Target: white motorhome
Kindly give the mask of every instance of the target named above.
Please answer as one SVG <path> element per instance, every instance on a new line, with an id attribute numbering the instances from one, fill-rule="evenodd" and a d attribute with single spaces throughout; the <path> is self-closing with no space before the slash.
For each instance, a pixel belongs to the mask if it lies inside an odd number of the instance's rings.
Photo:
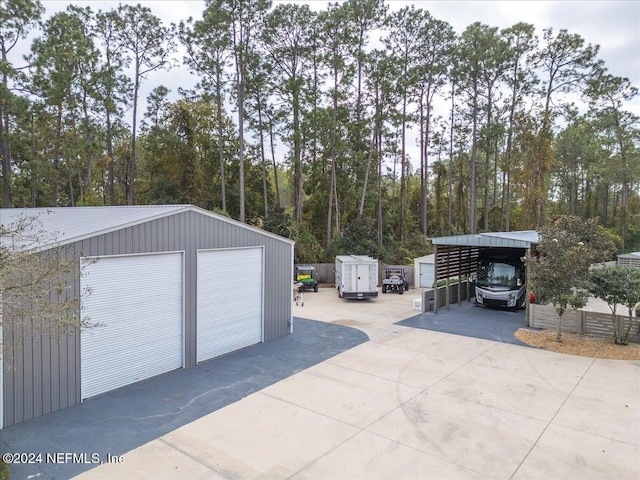
<path id="1" fill-rule="evenodd" d="M 483 305 L 500 307 L 517 308 L 524 308 L 526 299 L 525 268 L 523 261 L 525 250 L 512 248 L 482 248 L 479 254 L 477 270 L 477 275 L 474 279 L 476 302 Z"/>
<path id="2" fill-rule="evenodd" d="M 344 298 L 353 298 L 357 299 L 374 298 L 378 296 L 378 260 L 369 256 L 359 255 L 338 255 L 335 260 L 335 284 L 339 297 Z"/>

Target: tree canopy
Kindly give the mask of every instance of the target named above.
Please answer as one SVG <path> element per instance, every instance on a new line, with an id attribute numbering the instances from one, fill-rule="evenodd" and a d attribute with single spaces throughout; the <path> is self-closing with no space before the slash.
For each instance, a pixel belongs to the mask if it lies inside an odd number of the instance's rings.
<path id="1" fill-rule="evenodd" d="M 560 213 L 598 219 L 596 223 L 622 238 L 621 251 L 640 250 L 640 119 L 627 109 L 638 92 L 628 79 L 613 76 L 599 56 L 598 46 L 572 32 L 522 23 L 503 29 L 476 22 L 457 35 L 449 24 L 416 6 L 398 8 L 381 0 L 349 0 L 314 10 L 302 4 L 241 1 L 208 1 L 200 19 L 187 18 L 167 26 L 146 6 L 123 5 L 106 11 L 71 6 L 44 19 L 46 4 L 36 0 L 7 0 L 0 28 L 0 140 L 3 207 L 145 204 L 188 202 L 254 224 L 265 224 L 270 215 L 290 214 L 294 226 L 285 230 L 297 238 L 302 261 L 326 257 L 351 244 L 348 236 L 366 225 L 370 250 L 391 264 L 424 254 L 428 237 L 482 231 L 533 229 Z M 162 85 L 150 85 L 150 72 L 185 65 L 199 80 L 195 87 L 172 92 Z M 139 98 L 143 83 L 152 90 L 146 99 Z M 16 45 L 31 53 L 18 59 Z M 174 55 L 178 46 L 185 58 Z"/>

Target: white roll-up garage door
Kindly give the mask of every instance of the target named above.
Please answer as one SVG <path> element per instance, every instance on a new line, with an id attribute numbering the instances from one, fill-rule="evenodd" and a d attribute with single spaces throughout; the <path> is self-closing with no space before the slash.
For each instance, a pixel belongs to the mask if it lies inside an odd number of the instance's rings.
<path id="1" fill-rule="evenodd" d="M 81 339 L 81 393 L 83 399 L 182 367 L 184 363 L 183 344 L 183 283 L 183 253 L 177 253 L 103 257 L 95 261 L 83 259 L 82 289 L 88 289 L 91 293 L 82 301 L 83 315 L 88 316 L 89 323 L 101 325 L 83 331 Z"/>
<path id="2" fill-rule="evenodd" d="M 249 248 L 199 251 L 197 263 L 197 362 L 203 361 L 262 341 L 263 315 L 263 247 Z"/>

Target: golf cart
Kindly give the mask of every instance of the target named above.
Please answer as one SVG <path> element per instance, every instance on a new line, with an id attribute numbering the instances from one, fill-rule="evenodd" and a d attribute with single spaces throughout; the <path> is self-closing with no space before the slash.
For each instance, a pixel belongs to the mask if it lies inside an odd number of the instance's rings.
<path id="1" fill-rule="evenodd" d="M 316 277 L 315 271 L 315 267 L 308 265 L 297 265 L 295 275 L 294 282 L 301 284 L 300 290 L 312 289 L 314 292 L 318 292 L 318 283 Z"/>
<path id="2" fill-rule="evenodd" d="M 405 270 L 399 267 L 387 267 L 385 270 L 385 277 L 382 283 L 382 293 L 387 293 L 387 291 L 397 291 L 400 295 L 409 290 L 409 284 Z"/>

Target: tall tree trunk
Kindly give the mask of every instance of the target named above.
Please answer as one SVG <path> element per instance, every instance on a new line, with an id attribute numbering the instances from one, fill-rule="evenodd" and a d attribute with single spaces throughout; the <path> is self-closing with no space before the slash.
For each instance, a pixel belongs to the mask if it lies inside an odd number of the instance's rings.
<path id="1" fill-rule="evenodd" d="M 113 139 L 113 135 L 110 112 L 107 108 L 106 115 L 106 132 L 107 154 L 107 189 L 108 205 L 115 206 L 114 177 L 114 162 Z"/>
<path id="2" fill-rule="evenodd" d="M 265 219 L 268 218 L 269 213 L 268 200 L 268 184 L 266 162 L 264 147 L 264 130 L 262 116 L 262 107 L 260 98 L 258 93 L 257 109 L 259 130 L 260 148 L 262 171 L 263 183 L 264 213 Z"/>
<path id="3" fill-rule="evenodd" d="M 469 217 L 470 221 L 470 233 L 477 233 L 477 196 L 476 187 L 477 139 L 478 105 L 478 98 L 477 81 L 474 81 L 473 113 L 472 128 L 472 144 L 471 161 L 470 184 L 470 213 Z"/>
<path id="4" fill-rule="evenodd" d="M 225 165 L 224 150 L 223 121 L 222 108 L 222 91 L 220 72 L 217 72 L 216 87 L 216 101 L 217 103 L 216 110 L 218 137 L 218 151 L 220 171 L 221 195 L 221 207 L 223 212 L 227 212 L 226 195 Z"/>
<path id="5" fill-rule="evenodd" d="M 425 124 L 424 113 L 424 109 L 422 99 L 424 95 L 423 91 L 421 91 L 420 98 L 421 100 L 419 106 L 419 125 L 420 165 L 420 232 L 426 236 L 426 188 L 425 184 L 426 180 L 425 174 L 426 172 L 425 168 L 426 144 L 425 136 L 426 136 L 424 124 Z"/>
<path id="6" fill-rule="evenodd" d="M 31 109 L 30 120 L 30 138 L 31 158 L 30 156 L 31 163 L 29 172 L 30 172 L 31 205 L 34 209 L 37 205 L 37 190 L 36 167 L 36 151 L 35 138 L 34 117 L 34 113 Z"/>
<path id="7" fill-rule="evenodd" d="M 383 231 L 382 198 L 382 165 L 383 161 L 382 148 L 382 131 L 381 118 L 377 119 L 378 123 L 376 147 L 377 151 L 378 169 L 377 202 L 377 236 L 378 246 L 382 249 L 383 241 Z M 383 97 L 382 93 L 381 97 Z"/>
<path id="8" fill-rule="evenodd" d="M 455 111 L 455 84 L 452 85 L 451 100 L 451 114 L 450 127 L 449 150 L 448 195 L 448 220 L 447 235 L 452 235 L 452 225 L 453 179 L 453 163 L 454 133 Z"/>
<path id="9" fill-rule="evenodd" d="M 62 134 L 62 117 L 63 109 L 62 104 L 58 104 L 58 108 L 56 122 L 56 136 L 53 155 L 53 174 L 52 193 L 51 206 L 58 206 L 59 168 L 59 163 Z"/>
<path id="10" fill-rule="evenodd" d="M 359 216 L 362 217 L 364 212 L 364 207 L 366 194 L 368 183 L 369 176 L 372 160 L 374 149 L 375 140 L 377 133 L 377 124 L 374 119 L 374 126 L 372 134 L 371 145 L 368 156 L 367 161 L 366 169 L 361 198 L 359 209 Z"/>
<path id="11" fill-rule="evenodd" d="M 8 208 L 13 207 L 11 187 L 11 176 L 12 172 L 11 161 L 10 131 L 9 114 L 9 102 L 8 98 L 3 98 L 0 106 L 2 109 L 2 113 L 0 116 L 0 148 L 2 151 L 2 165 L 3 187 L 3 204 L 4 208 Z M 2 81 L 2 85 L 5 92 L 9 92 L 8 85 L 8 77 L 6 72 L 3 68 Z M 4 41 L 0 42 L 2 48 L 2 64 L 7 64 L 7 53 Z"/>
<path id="12" fill-rule="evenodd" d="M 244 190 L 245 183 L 244 160 L 244 119 L 243 121 L 244 113 L 244 83 L 242 79 L 239 85 L 238 90 L 238 118 L 239 140 L 239 153 L 238 151 L 239 160 L 239 221 L 245 222 L 245 188 Z"/>
<path id="13" fill-rule="evenodd" d="M 294 188 L 295 218 L 298 228 L 302 223 L 303 191 L 302 157 L 301 140 L 300 111 L 300 90 L 296 77 L 292 79 L 294 87 L 292 102 L 293 127 L 294 167 Z"/>
<path id="14" fill-rule="evenodd" d="M 270 149 L 274 175 L 274 182 L 276 197 L 276 206 L 279 207 L 281 206 L 280 193 L 279 187 L 278 172 L 275 153 L 274 135 L 273 128 L 273 123 L 271 120 L 269 123 Z"/>
<path id="15" fill-rule="evenodd" d="M 331 156 L 331 172 L 328 204 L 327 227 L 327 234 L 326 245 L 328 249 L 332 239 L 333 214 L 334 192 L 336 189 L 336 154 L 337 132 L 337 120 L 338 98 L 338 74 L 337 69 L 334 68 L 333 75 L 334 84 L 333 101 L 333 123 L 332 127 Z"/>
<path id="16" fill-rule="evenodd" d="M 405 175 L 406 177 L 406 122 L 407 100 L 407 94 L 405 86 L 403 96 L 402 122 L 401 131 L 401 165 L 400 188 L 400 242 L 403 242 L 405 237 L 406 196 Z"/>
<path id="17" fill-rule="evenodd" d="M 483 228 L 485 231 L 489 231 L 489 189 L 490 183 L 489 176 L 490 170 L 491 132 L 492 110 L 492 104 L 491 99 L 492 91 L 489 87 L 487 94 L 488 99 L 487 112 L 487 121 L 486 125 L 487 135 L 485 146 L 486 144 L 484 177 L 483 220 Z"/>
<path id="18" fill-rule="evenodd" d="M 129 205 L 135 205 L 135 188 L 136 166 L 136 143 L 137 121 L 137 110 L 139 91 L 139 80 L 140 76 L 139 69 L 139 65 L 136 65 L 134 89 L 133 107 L 132 130 L 130 165 L 129 180 Z"/>

